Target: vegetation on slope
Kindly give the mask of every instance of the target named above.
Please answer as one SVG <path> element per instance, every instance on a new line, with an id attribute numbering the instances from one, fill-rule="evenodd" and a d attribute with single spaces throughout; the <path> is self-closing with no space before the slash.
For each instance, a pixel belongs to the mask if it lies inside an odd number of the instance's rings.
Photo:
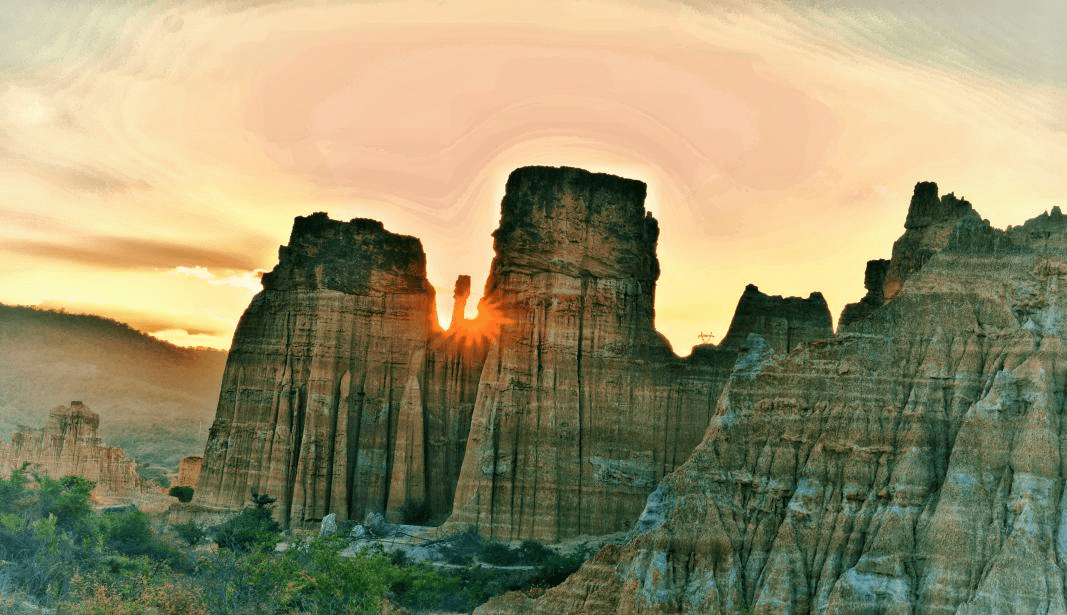
<path id="1" fill-rule="evenodd" d="M 8 439 L 20 424 L 35 425 L 46 410 L 73 400 L 84 401 L 102 416 L 101 437 L 110 444 L 120 447 L 140 462 L 175 468 L 182 457 L 203 450 L 207 430 L 214 416 L 226 354 L 217 350 L 180 348 L 134 330 L 123 323 L 101 317 L 0 305 L 0 437 Z"/>
<path id="2" fill-rule="evenodd" d="M 82 614 L 238 615 L 297 613 L 305 614 L 378 613 L 386 600 L 413 613 L 444 610 L 466 612 L 503 591 L 555 584 L 579 566 L 584 555 L 562 556 L 532 541 L 516 548 L 485 541 L 469 531 L 454 539 L 456 565 L 442 567 L 404 561 L 404 557 L 366 549 L 350 557 L 341 554 L 350 543 L 338 535 L 301 540 L 290 537 L 287 549 L 275 549 L 283 537 L 269 512 L 270 499 L 264 498 L 227 522 L 207 531 L 191 522 L 171 528 L 153 525 L 147 515 L 138 511 L 99 515 L 88 505 L 92 483 L 77 477 L 52 478 L 29 474 L 25 465 L 0 483 L 0 606 L 26 601 L 55 608 L 56 612 Z M 498 561 L 502 565 L 525 564 L 510 570 L 474 563 L 475 556 L 483 562 Z M 217 550 L 201 544 L 210 533 L 218 544 Z"/>

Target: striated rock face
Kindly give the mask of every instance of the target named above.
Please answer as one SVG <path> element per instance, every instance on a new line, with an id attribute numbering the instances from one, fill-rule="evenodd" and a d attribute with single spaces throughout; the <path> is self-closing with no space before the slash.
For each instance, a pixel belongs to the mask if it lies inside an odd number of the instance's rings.
<path id="1" fill-rule="evenodd" d="M 966 200 L 958 199 L 951 193 L 939 198 L 937 185 L 932 182 L 920 182 L 915 187 L 905 224 L 906 233 L 894 243 L 891 260 L 883 281 L 883 293 L 885 300 L 891 300 L 900 290 L 908 276 L 920 269 L 927 260 L 947 246 L 959 230 L 968 227 L 973 228 L 982 225 L 982 220 Z"/>
<path id="2" fill-rule="evenodd" d="M 758 613 L 1021 614 L 1066 612 L 1067 534 L 1067 429 L 1062 422 L 1067 371 L 1067 219 L 1052 213 L 1002 233 L 968 213 L 943 238 L 896 242 L 894 262 L 902 245 L 932 251 L 918 260 L 910 247 L 899 267 L 901 287 L 838 338 L 808 343 L 786 355 L 752 356 L 749 369 L 735 371 L 724 389 L 703 441 L 685 463 L 658 485 L 626 544 L 605 549 L 562 585 L 535 601 L 514 593 L 487 604 L 479 613 Z M 937 190 L 920 183 L 905 233 L 928 232 L 965 209 L 957 202 L 946 212 L 918 196 Z"/>
<path id="3" fill-rule="evenodd" d="M 655 253 L 658 225 L 644 209 L 645 186 L 640 182 L 568 168 L 533 167 L 516 170 L 508 180 L 499 229 L 494 233 L 496 254 L 479 311 L 495 314 L 500 332 L 491 346 L 482 372 L 451 523 L 477 526 L 483 534 L 506 539 L 533 538 L 553 540 L 584 534 L 602 534 L 626 529 L 639 514 L 647 495 L 662 476 L 681 463 L 699 441 L 731 360 L 714 354 L 687 362 L 677 359 L 653 326 L 653 298 L 659 268 Z"/>
<path id="4" fill-rule="evenodd" d="M 50 411 L 47 425 L 39 431 L 24 429 L 16 433 L 9 444 L 0 444 L 0 474 L 5 476 L 27 462 L 44 474 L 56 478 L 76 474 L 97 484 L 92 493 L 101 498 L 129 498 L 141 496 L 143 487 L 136 471 L 136 461 L 127 458 L 121 449 L 103 444 L 98 436 L 100 420 L 98 415 L 81 402 L 74 401 L 68 406 L 58 406 Z"/>
<path id="5" fill-rule="evenodd" d="M 322 214 L 296 220 L 290 242 L 242 318 L 234 338 L 194 505 L 215 509 L 238 509 L 253 490 L 278 496 L 276 515 L 288 524 L 314 523 L 333 512 L 339 520 L 382 511 L 392 522 L 424 504 L 433 516 L 501 538 L 557 539 L 621 531 L 631 527 L 656 484 L 687 458 L 701 439 L 725 381 L 741 353 L 745 370 L 804 341 L 832 335 L 826 303 L 817 292 L 807 299 L 769 297 L 749 287 L 723 346 L 698 346 L 687 360 L 678 358 L 653 326 L 658 224 L 644 209 L 645 186 L 641 182 L 569 168 L 529 167 L 510 176 L 495 241 L 496 253 L 476 319 L 463 318 L 471 278 L 459 276 L 449 330 L 438 330 L 422 251 L 416 239 L 394 235 L 373 221 L 334 222 Z"/>
<path id="6" fill-rule="evenodd" d="M 425 257 L 418 239 L 390 234 L 376 221 L 357 219 L 345 224 L 329 220 L 324 213 L 296 219 L 288 247 L 281 247 L 278 266 L 263 277 L 264 290 L 255 297 L 238 325 L 225 372 L 216 418 L 209 436 L 196 502 L 214 507 L 240 508 L 252 490 L 277 496 L 276 514 L 285 522 L 316 521 L 333 511 L 341 520 L 386 508 L 397 424 L 411 379 L 420 375 L 422 366 L 416 359 L 435 327 L 434 292 L 425 277 Z"/>
<path id="7" fill-rule="evenodd" d="M 184 457 L 179 464 L 178 474 L 171 486 L 186 486 L 191 487 L 195 490 L 199 485 L 199 480 L 202 469 L 203 457 L 198 455 Z"/>
<path id="8" fill-rule="evenodd" d="M 722 340 L 721 347 L 738 351 L 744 346 L 749 334 L 759 334 L 776 353 L 787 353 L 799 344 L 812 340 L 832 337 L 833 331 L 828 307 L 821 293 L 815 292 L 805 299 L 794 297 L 769 296 L 759 291 L 757 286 L 749 284 L 740 299 L 727 334 Z"/>
<path id="9" fill-rule="evenodd" d="M 878 259 L 867 262 L 863 284 L 868 293 L 858 302 L 846 305 L 840 316 L 838 324 L 839 330 L 843 330 L 853 323 L 864 319 L 885 303 L 884 285 L 891 261 L 886 259 Z"/>

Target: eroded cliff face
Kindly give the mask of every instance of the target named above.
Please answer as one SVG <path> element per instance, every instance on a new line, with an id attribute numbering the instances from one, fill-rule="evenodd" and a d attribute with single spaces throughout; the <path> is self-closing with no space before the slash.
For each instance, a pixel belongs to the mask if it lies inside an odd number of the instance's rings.
<path id="1" fill-rule="evenodd" d="M 688 360 L 679 360 L 653 326 L 653 300 L 659 267 L 655 252 L 659 226 L 644 209 L 645 185 L 639 182 L 580 170 L 535 167 L 517 170 L 509 179 L 499 229 L 494 233 L 496 253 L 481 308 L 495 312 L 503 324 L 489 352 L 481 379 L 451 523 L 478 527 L 483 534 L 505 539 L 534 538 L 557 540 L 583 534 L 604 534 L 627 529 L 637 517 L 655 483 L 684 460 L 699 441 L 738 349 L 732 346 L 699 348 Z M 825 302 L 766 297 L 753 288 L 739 306 L 737 331 L 765 333 L 774 346 L 785 350 L 791 332 L 798 341 L 832 333 Z M 820 311 L 825 327 L 807 327 L 808 314 Z M 774 306 L 782 309 L 776 318 L 760 312 Z"/>
<path id="2" fill-rule="evenodd" d="M 25 463 L 43 474 L 56 478 L 71 475 L 81 476 L 95 483 L 93 493 L 97 498 L 105 500 L 140 498 L 145 487 L 137 475 L 135 461 L 126 457 L 122 449 L 103 444 L 98 435 L 100 420 L 98 415 L 81 402 L 75 401 L 68 406 L 58 406 L 50 410 L 47 426 L 39 430 L 24 429 L 15 433 L 10 443 L 0 445 L 1 474 L 5 476 Z"/>
<path id="3" fill-rule="evenodd" d="M 216 418 L 210 432 L 196 502 L 213 507 L 240 508 L 253 490 L 277 496 L 276 514 L 285 522 L 298 523 L 320 519 L 332 511 L 343 519 L 386 509 L 398 419 L 410 381 L 422 373 L 416 355 L 422 353 L 435 326 L 434 293 L 425 276 L 425 257 L 418 239 L 391 234 L 375 221 L 358 219 L 344 224 L 317 214 L 296 219 L 288 246 L 281 248 L 277 267 L 263 277 L 264 290 L 255 297 L 239 323 L 227 363 Z"/>
<path id="4" fill-rule="evenodd" d="M 1064 595 L 1067 567 L 1067 430 L 1062 423 L 1066 376 L 1067 221 L 1056 212 L 1004 233 L 991 228 L 956 200 L 930 207 L 930 184 L 918 185 L 905 236 L 919 228 L 938 233 L 893 254 L 900 288 L 836 338 L 805 344 L 784 356 L 750 351 L 725 386 L 703 440 L 685 464 L 658 485 L 627 543 L 602 550 L 574 576 L 536 601 L 513 593 L 487 604 L 480 613 L 770 613 L 1018 614 L 1067 612 Z M 947 231 L 912 224 L 933 218 L 953 227 Z"/>
<path id="5" fill-rule="evenodd" d="M 177 476 L 170 486 L 186 486 L 195 489 L 199 486 L 199 480 L 202 469 L 203 457 L 198 455 L 184 457 L 180 462 Z"/>
<path id="6" fill-rule="evenodd" d="M 759 291 L 757 286 L 750 284 L 745 289 L 740 299 L 728 331 L 720 344 L 722 348 L 737 351 L 745 347 L 749 334 L 756 333 L 777 353 L 787 353 L 798 345 L 808 341 L 832 337 L 833 331 L 828 307 L 821 293 L 815 292 L 805 299 L 794 297 L 769 296 Z"/>
<path id="7" fill-rule="evenodd" d="M 723 346 L 698 346 L 689 358 L 679 359 L 652 326 L 658 224 L 644 209 L 645 186 L 641 182 L 569 168 L 532 167 L 516 170 L 508 180 L 499 229 L 494 233 L 496 253 L 476 319 L 462 317 L 470 291 L 469 276 L 457 279 L 452 322 L 447 331 L 437 330 L 423 253 L 416 239 L 393 235 L 373 221 L 333 222 L 321 214 L 297 219 L 290 242 L 242 319 L 235 337 L 194 503 L 216 508 L 238 509 L 253 490 L 278 496 L 277 516 L 289 524 L 313 522 L 332 512 L 342 519 L 382 511 L 396 521 L 408 505 L 427 505 L 431 514 L 495 537 L 557 539 L 629 529 L 660 479 L 684 461 L 699 442 L 738 354 L 757 347 L 767 354 L 784 353 L 800 342 L 831 335 L 829 312 L 817 292 L 807 299 L 768 297 L 751 286 L 743 296 Z"/>

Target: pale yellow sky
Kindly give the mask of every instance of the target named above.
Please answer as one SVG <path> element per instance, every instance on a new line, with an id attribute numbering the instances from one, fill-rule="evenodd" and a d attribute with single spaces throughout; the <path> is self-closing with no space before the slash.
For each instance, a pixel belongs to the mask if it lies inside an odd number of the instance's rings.
<path id="1" fill-rule="evenodd" d="M 79 2 L 1 0 L 0 49 L 0 302 L 58 307 L 113 316 L 175 343 L 227 348 L 237 319 L 258 287 L 255 272 L 272 268 L 295 216 L 324 210 L 336 218 L 376 217 L 391 231 L 421 237 L 443 315 L 450 311 L 451 285 L 457 274 L 472 274 L 476 290 L 485 282 L 504 181 L 511 169 L 530 164 L 578 166 L 642 179 L 650 185 L 648 207 L 661 222 L 657 326 L 684 356 L 702 331 L 723 336 L 737 300 L 747 282 L 773 294 L 824 293 L 834 315 L 861 295 L 865 260 L 889 256 L 915 181 L 930 180 L 967 198 L 998 227 L 1018 223 L 1064 201 L 1067 160 L 1067 52 L 1062 36 L 1067 10 L 1055 3 L 816 2 L 797 10 L 784 4 L 606 0 L 525 2 L 141 1 Z"/>

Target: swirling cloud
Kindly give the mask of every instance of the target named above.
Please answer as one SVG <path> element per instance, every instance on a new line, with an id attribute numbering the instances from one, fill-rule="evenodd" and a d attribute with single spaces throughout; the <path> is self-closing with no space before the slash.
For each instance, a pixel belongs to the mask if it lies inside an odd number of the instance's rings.
<path id="1" fill-rule="evenodd" d="M 964 191 L 995 224 L 1018 223 L 1020 204 L 1035 213 L 1054 204 L 1067 160 L 1067 134 L 1063 129 L 1063 8 L 1051 3 L 1031 6 L 1042 18 L 986 1 L 957 14 L 923 3 L 778 3 L 596 0 L 589 2 L 359 2 L 321 1 L 140 3 L 116 1 L 93 3 L 9 3 L 0 32 L 0 220 L 0 300 L 29 303 L 58 298 L 96 304 L 106 294 L 139 309 L 166 309 L 234 322 L 254 289 L 248 276 L 272 266 L 294 216 L 314 211 L 382 219 L 390 230 L 422 237 L 438 296 L 448 297 L 456 273 L 484 280 L 505 176 L 523 164 L 566 164 L 635 177 L 649 183 L 649 206 L 662 223 L 657 323 L 683 354 L 701 330 L 724 331 L 737 296 L 749 281 L 770 292 L 803 295 L 822 289 L 834 309 L 862 294 L 863 261 L 886 254 L 901 225 L 911 186 L 917 180 L 937 179 L 946 190 Z"/>

